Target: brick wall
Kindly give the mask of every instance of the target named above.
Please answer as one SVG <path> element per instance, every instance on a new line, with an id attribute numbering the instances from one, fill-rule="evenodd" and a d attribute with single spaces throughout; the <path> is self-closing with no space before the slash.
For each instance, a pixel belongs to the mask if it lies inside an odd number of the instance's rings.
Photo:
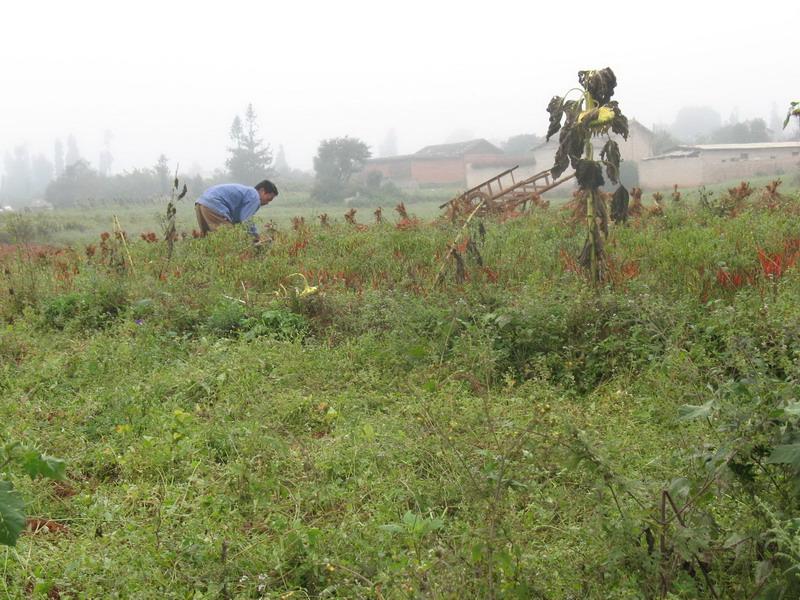
<path id="1" fill-rule="evenodd" d="M 411 163 L 410 159 L 400 160 L 390 160 L 382 161 L 379 159 L 377 160 L 368 162 L 359 174 L 360 179 L 365 179 L 367 174 L 371 172 L 380 172 L 385 177 L 397 181 L 407 180 L 411 178 Z"/>
<path id="2" fill-rule="evenodd" d="M 412 160 L 410 167 L 411 173 L 411 177 L 421 185 L 428 184 L 445 184 L 464 185 L 465 181 L 465 169 L 463 160 L 460 158 L 449 158 L 445 159 L 418 159 Z"/>

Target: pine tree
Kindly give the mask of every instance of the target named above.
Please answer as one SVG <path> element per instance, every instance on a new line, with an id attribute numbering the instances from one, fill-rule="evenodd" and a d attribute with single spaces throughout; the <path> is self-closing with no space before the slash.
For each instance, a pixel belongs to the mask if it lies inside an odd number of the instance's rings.
<path id="1" fill-rule="evenodd" d="M 167 194 L 170 189 L 170 171 L 168 163 L 168 158 L 162 153 L 158 158 L 157 162 L 153 169 L 156 175 L 158 182 L 159 189 L 161 194 Z"/>
<path id="2" fill-rule="evenodd" d="M 68 167 L 77 163 L 81 158 L 78 148 L 76 139 L 74 135 L 70 134 L 67 139 L 67 148 L 65 157 L 64 162 L 64 167 Z"/>
<path id="3" fill-rule="evenodd" d="M 274 161 L 274 171 L 278 174 L 284 175 L 289 173 L 291 169 L 290 168 L 286 159 L 283 145 L 280 145 Z"/>
<path id="4" fill-rule="evenodd" d="M 113 162 L 113 156 L 110 149 L 111 142 L 113 138 L 113 134 L 107 130 L 104 134 L 104 146 L 100 153 L 98 163 L 98 170 L 101 176 L 108 176 L 111 170 L 111 166 Z"/>
<path id="5" fill-rule="evenodd" d="M 54 157 L 55 177 L 57 178 L 63 173 L 64 169 L 64 150 L 63 145 L 60 139 L 56 139 L 54 145 Z"/>
<path id="6" fill-rule="evenodd" d="M 230 132 L 230 137 L 233 144 L 228 150 L 231 156 L 225 161 L 232 178 L 243 183 L 255 184 L 274 173 L 271 167 L 273 159 L 271 150 L 268 144 L 264 144 L 262 139 L 258 137 L 258 129 L 257 118 L 252 104 L 248 104 L 245 114 L 244 122 L 237 114 L 233 121 Z"/>

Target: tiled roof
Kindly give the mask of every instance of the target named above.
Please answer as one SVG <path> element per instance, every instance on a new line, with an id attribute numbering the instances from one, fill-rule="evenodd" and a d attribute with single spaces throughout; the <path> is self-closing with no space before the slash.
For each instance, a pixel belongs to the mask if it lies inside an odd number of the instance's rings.
<path id="1" fill-rule="evenodd" d="M 503 154 L 503 151 L 484 139 L 475 139 L 469 141 L 449 144 L 433 145 L 427 146 L 418 151 L 414 155 L 415 157 L 434 158 L 459 158 L 469 154 Z"/>

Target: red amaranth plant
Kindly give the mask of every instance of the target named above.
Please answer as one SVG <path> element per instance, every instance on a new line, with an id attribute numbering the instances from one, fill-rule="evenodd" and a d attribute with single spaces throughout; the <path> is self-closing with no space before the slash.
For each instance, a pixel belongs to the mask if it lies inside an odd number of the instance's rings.
<path id="1" fill-rule="evenodd" d="M 762 192 L 760 204 L 769 210 L 774 210 L 780 207 L 786 201 L 786 197 L 781 194 L 778 189 L 782 182 L 780 179 L 776 179 L 767 184 Z"/>
<path id="2" fill-rule="evenodd" d="M 745 285 L 753 285 L 755 279 L 751 273 L 741 270 L 730 271 L 723 268 L 717 269 L 716 277 L 717 283 L 722 287 L 726 289 L 733 290 L 739 289 Z"/>
<path id="3" fill-rule="evenodd" d="M 775 280 L 780 279 L 787 270 L 795 265 L 797 261 L 799 253 L 797 249 L 785 246 L 784 251 L 776 253 L 767 253 L 762 249 L 758 248 L 758 259 L 765 277 Z"/>
<path id="4" fill-rule="evenodd" d="M 752 194 L 754 190 L 750 186 L 749 182 L 745 181 L 741 181 L 738 187 L 730 188 L 728 189 L 728 193 L 732 199 L 738 203 L 742 203 Z"/>
<path id="5" fill-rule="evenodd" d="M 740 268 L 732 270 L 724 267 L 717 269 L 716 274 L 717 284 L 724 289 L 731 290 L 737 290 L 745 286 L 753 286 L 758 285 L 765 280 L 777 283 L 789 269 L 795 266 L 800 258 L 800 237 L 784 241 L 784 246 L 782 251 L 770 253 L 762 248 L 756 248 L 758 265 L 748 269 Z"/>
<path id="6" fill-rule="evenodd" d="M 305 249 L 308 245 L 308 239 L 301 239 L 296 242 L 289 248 L 288 253 L 291 256 L 297 256 L 301 250 Z"/>
<path id="7" fill-rule="evenodd" d="M 368 229 L 367 225 L 360 224 L 356 221 L 355 216 L 357 212 L 357 208 L 352 208 L 344 214 L 345 221 L 349 224 L 353 226 L 359 231 L 364 231 Z"/>
<path id="8" fill-rule="evenodd" d="M 642 202 L 642 189 L 639 187 L 633 187 L 630 191 L 630 195 L 632 199 L 630 206 L 629 204 L 628 213 L 629 217 L 637 217 L 641 216 L 644 210 Z"/>
<path id="9" fill-rule="evenodd" d="M 662 205 L 663 198 L 663 194 L 659 192 L 654 192 L 652 196 L 654 202 L 654 206 L 650 207 L 649 213 L 653 215 L 660 216 L 664 214 L 663 203 Z"/>
<path id="10" fill-rule="evenodd" d="M 345 221 L 349 224 L 353 225 L 357 225 L 355 218 L 356 212 L 357 214 L 357 209 L 353 208 L 349 209 L 344 215 Z"/>
<path id="11" fill-rule="evenodd" d="M 409 220 L 409 215 L 405 206 L 402 201 L 396 205 L 394 210 L 396 211 L 402 220 Z"/>

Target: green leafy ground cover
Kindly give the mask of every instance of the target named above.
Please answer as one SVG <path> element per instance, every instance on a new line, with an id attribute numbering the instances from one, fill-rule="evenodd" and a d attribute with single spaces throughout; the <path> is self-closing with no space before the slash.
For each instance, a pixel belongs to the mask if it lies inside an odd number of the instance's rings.
<path id="1" fill-rule="evenodd" d="M 465 282 L 455 283 L 456 264 L 449 264 L 441 287 L 432 285 L 458 227 L 447 224 L 349 226 L 281 228 L 270 247 L 253 248 L 244 232 L 232 228 L 202 240 L 180 240 L 168 265 L 165 245 L 131 238 L 127 249 L 113 237 L 54 254 L 18 251 L 5 256 L 0 301 L 0 436 L 66 461 L 66 481 L 55 482 L 12 471 L 4 475 L 23 499 L 34 524 L 12 547 L 0 547 L 0 595 L 13 598 L 626 598 L 797 598 L 800 537 L 798 530 L 800 280 L 796 268 L 800 200 L 793 192 L 771 208 L 759 201 L 760 191 L 732 215 L 682 202 L 612 229 L 608 243 L 610 282 L 594 292 L 574 265 L 585 234 L 566 211 L 550 210 L 469 230 L 481 257 L 463 250 Z M 298 272 L 319 289 L 306 295 Z"/>

